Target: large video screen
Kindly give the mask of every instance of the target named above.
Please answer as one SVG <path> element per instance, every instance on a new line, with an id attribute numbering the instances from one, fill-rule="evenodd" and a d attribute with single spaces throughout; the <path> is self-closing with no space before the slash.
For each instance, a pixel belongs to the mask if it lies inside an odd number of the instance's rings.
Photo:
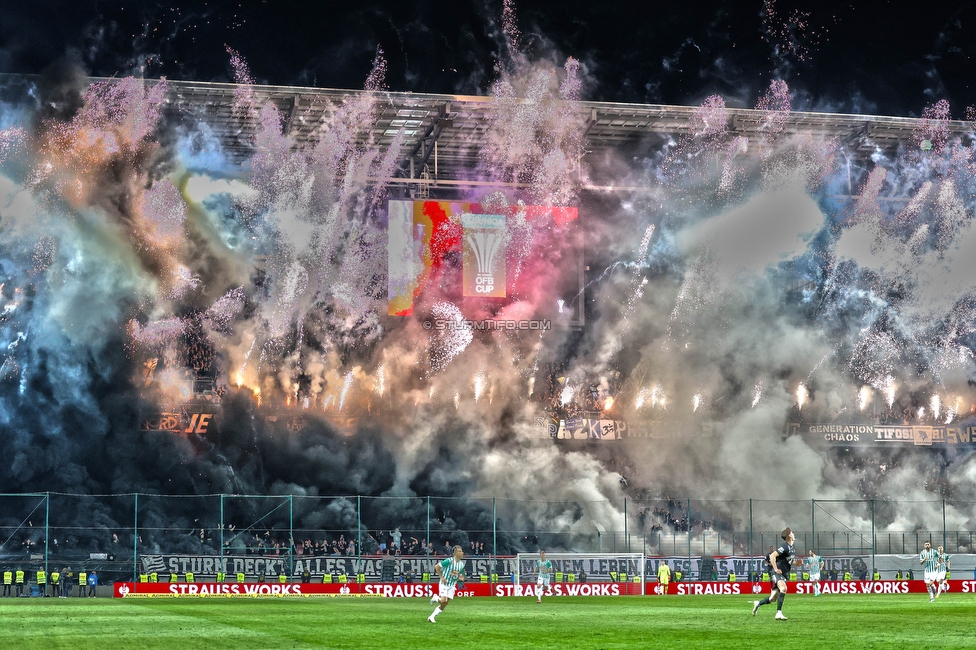
<path id="1" fill-rule="evenodd" d="M 482 309 L 487 302 L 495 302 L 499 309 L 517 302 L 523 308 L 519 314 L 529 318 L 557 317 L 573 327 L 583 325 L 583 258 L 579 239 L 578 208 L 572 207 L 510 205 L 503 208 L 486 206 L 472 202 L 390 200 L 388 205 L 389 261 L 389 293 L 388 314 L 396 316 L 411 316 L 422 301 L 448 301 L 458 306 L 466 316 Z"/>

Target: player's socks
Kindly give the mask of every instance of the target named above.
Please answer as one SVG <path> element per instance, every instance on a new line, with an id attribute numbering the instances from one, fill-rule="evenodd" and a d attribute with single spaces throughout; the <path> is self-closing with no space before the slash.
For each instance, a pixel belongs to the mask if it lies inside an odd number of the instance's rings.
<path id="1" fill-rule="evenodd" d="M 428 619 L 432 621 L 430 622 L 434 622 L 434 620 L 439 613 L 441 613 L 442 609 L 439 605 L 434 611 Z"/>
<path id="2" fill-rule="evenodd" d="M 819 583 L 814 583 L 814 593 L 815 597 L 820 595 L 820 590 Z"/>

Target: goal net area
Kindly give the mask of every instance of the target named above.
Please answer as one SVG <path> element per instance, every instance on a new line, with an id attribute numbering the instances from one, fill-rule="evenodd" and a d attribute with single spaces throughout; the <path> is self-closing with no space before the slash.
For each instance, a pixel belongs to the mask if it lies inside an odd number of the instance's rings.
<path id="1" fill-rule="evenodd" d="M 572 553 L 546 552 L 545 559 L 553 565 L 549 578 L 549 593 L 556 595 L 575 595 L 593 591 L 594 585 L 598 585 L 601 592 L 605 592 L 609 595 L 625 594 L 634 595 L 645 595 L 645 555 L 641 553 Z M 513 577 L 516 588 L 526 595 L 535 595 L 540 587 L 546 592 L 546 586 L 540 578 L 540 568 L 538 562 L 541 558 L 541 553 L 519 553 L 516 557 Z"/>

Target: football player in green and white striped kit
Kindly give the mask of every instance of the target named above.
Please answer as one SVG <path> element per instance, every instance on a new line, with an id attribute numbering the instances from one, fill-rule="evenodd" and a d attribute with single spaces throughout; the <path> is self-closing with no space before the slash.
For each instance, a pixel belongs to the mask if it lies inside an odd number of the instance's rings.
<path id="1" fill-rule="evenodd" d="M 943 547 L 941 544 L 937 550 L 939 554 L 939 564 L 937 574 L 938 587 L 936 594 L 936 599 L 940 596 L 942 592 L 948 590 L 948 585 L 946 578 L 949 569 L 950 555 L 945 552 Z"/>
<path id="2" fill-rule="evenodd" d="M 927 540 L 923 546 L 923 550 L 920 554 L 920 563 L 923 567 L 924 573 L 924 579 L 930 598 L 930 602 L 934 602 L 936 591 L 935 583 L 937 579 L 937 574 L 939 562 L 939 552 L 931 548 L 931 543 Z"/>
<path id="3" fill-rule="evenodd" d="M 459 583 L 463 586 L 465 563 L 463 559 L 463 550 L 461 546 L 457 545 L 452 548 L 453 557 L 447 558 L 434 566 L 435 570 L 439 577 L 438 594 L 431 599 L 431 604 L 439 603 L 428 619 L 433 624 L 437 615 L 443 611 L 454 596 Z"/>
<path id="4" fill-rule="evenodd" d="M 551 561 L 547 560 L 545 551 L 540 551 L 540 558 L 535 561 L 535 569 L 537 576 L 537 581 L 536 590 L 538 599 L 537 602 L 541 603 L 543 588 L 548 596 L 552 594 L 551 579 L 554 571 Z"/>

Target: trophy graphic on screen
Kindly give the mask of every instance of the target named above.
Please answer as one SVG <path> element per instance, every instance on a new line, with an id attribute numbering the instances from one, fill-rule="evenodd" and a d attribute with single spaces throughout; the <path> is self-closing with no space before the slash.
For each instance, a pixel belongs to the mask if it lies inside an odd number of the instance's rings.
<path id="1" fill-rule="evenodd" d="M 468 234 L 467 241 L 475 256 L 477 268 L 477 272 L 475 276 L 475 291 L 480 294 L 486 294 L 494 292 L 494 276 L 493 272 L 496 254 L 502 242 L 502 237 L 495 233 L 482 231 Z"/>
<path id="2" fill-rule="evenodd" d="M 505 242 L 506 224 L 505 215 L 466 214 L 461 219 L 464 232 L 464 253 L 463 262 L 464 296 L 493 297 L 506 297 Z"/>

